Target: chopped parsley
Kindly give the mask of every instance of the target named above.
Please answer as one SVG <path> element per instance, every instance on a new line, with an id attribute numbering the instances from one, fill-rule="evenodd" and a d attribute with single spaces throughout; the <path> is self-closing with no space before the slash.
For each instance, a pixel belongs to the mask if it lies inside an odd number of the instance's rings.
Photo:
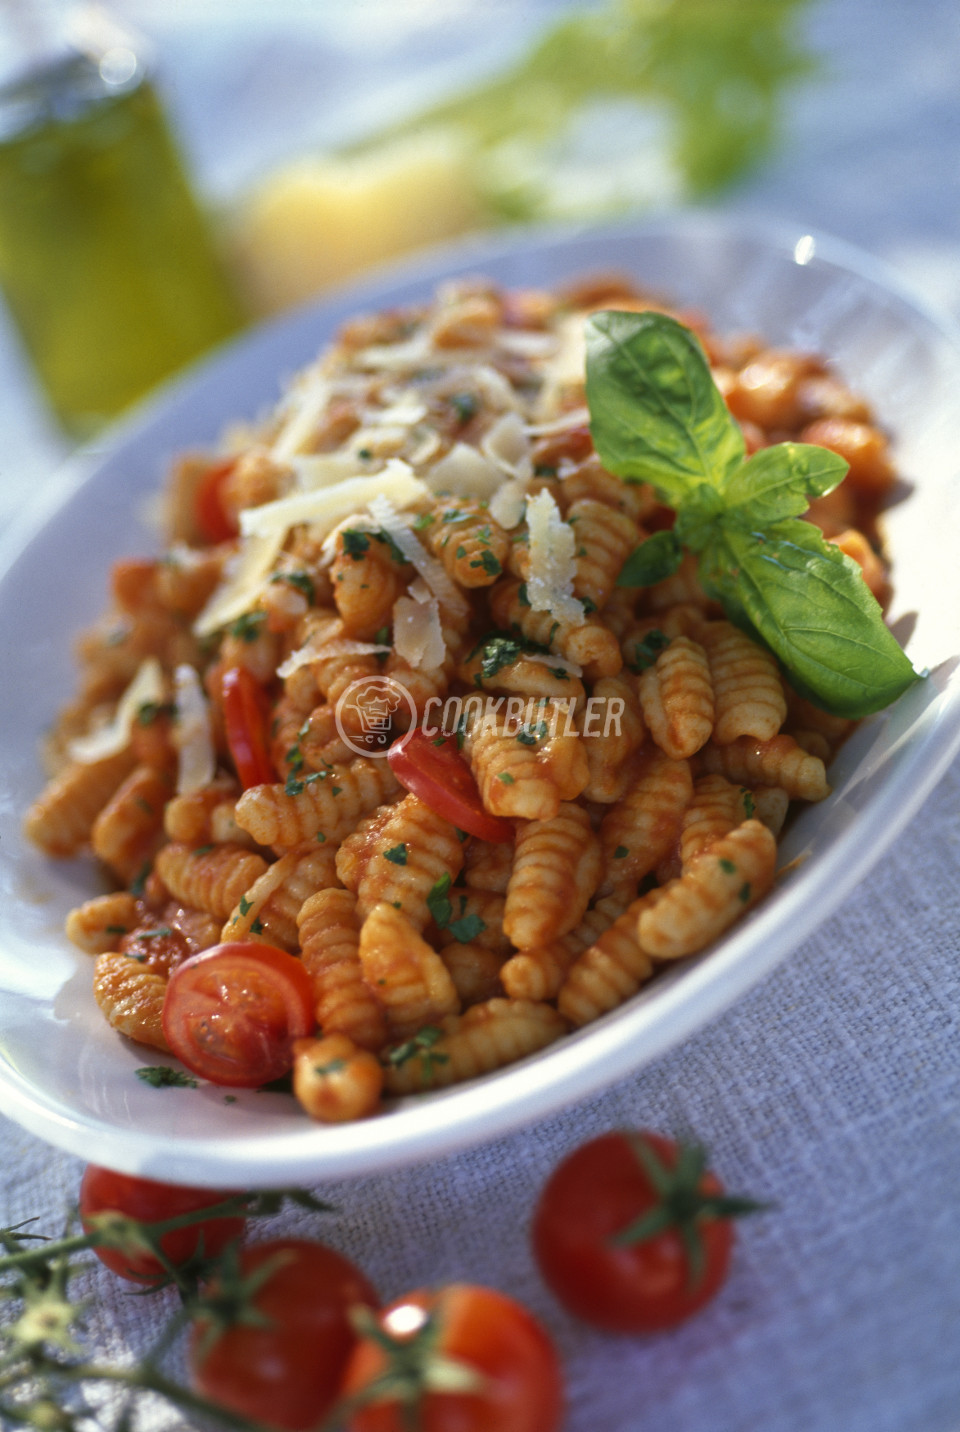
<path id="1" fill-rule="evenodd" d="M 448 401 L 455 412 L 461 426 L 465 425 L 479 412 L 479 400 L 472 392 L 459 392 L 450 395 Z"/>
<path id="2" fill-rule="evenodd" d="M 137 935 L 137 939 L 148 939 L 161 938 L 170 936 L 174 933 L 172 927 L 164 925 L 143 931 L 139 931 Z"/>
<path id="3" fill-rule="evenodd" d="M 515 778 L 510 772 L 499 772 L 497 779 L 506 785 L 511 785 L 515 784 Z"/>
<path id="4" fill-rule="evenodd" d="M 486 550 L 481 553 L 480 557 L 470 562 L 470 567 L 475 568 L 482 567 L 487 574 L 496 577 L 502 572 L 501 564 L 491 551 Z"/>
<path id="5" fill-rule="evenodd" d="M 146 1066 L 135 1069 L 136 1077 L 153 1088 L 173 1087 L 192 1088 L 198 1087 L 196 1080 L 185 1072 L 166 1065 Z"/>
<path id="6" fill-rule="evenodd" d="M 407 862 L 407 847 L 403 842 L 385 851 L 384 850 L 383 855 L 386 860 L 399 866 L 406 866 Z"/>
<path id="7" fill-rule="evenodd" d="M 240 915 L 245 917 L 248 914 L 252 907 L 252 901 L 247 900 L 246 896 L 241 896 L 239 904 L 239 911 Z"/>
<path id="8" fill-rule="evenodd" d="M 735 863 L 725 858 L 720 858 L 719 863 L 722 870 L 727 874 L 734 874 L 738 872 Z"/>
<path id="9" fill-rule="evenodd" d="M 409 559 L 404 553 L 390 534 L 386 530 L 382 529 L 371 534 L 375 539 L 387 547 L 392 559 L 400 565 L 409 564 Z"/>
<path id="10" fill-rule="evenodd" d="M 411 1039 L 385 1052 L 382 1062 L 389 1067 L 399 1068 L 411 1058 L 419 1056 L 424 1077 L 430 1079 L 434 1071 L 434 1066 L 449 1062 L 449 1055 L 434 1051 L 434 1047 L 443 1037 L 443 1031 L 437 1027 L 428 1025 L 419 1030 Z"/>
<path id="11" fill-rule="evenodd" d="M 470 654 L 468 660 L 481 653 L 481 671 L 475 677 L 475 684 L 481 685 L 483 679 L 490 679 L 502 669 L 515 663 L 524 653 L 535 652 L 546 654 L 549 649 L 517 633 L 508 636 L 502 633 L 496 633 L 486 637 Z"/>
<path id="12" fill-rule="evenodd" d="M 271 583 L 284 583 L 292 587 L 305 596 L 309 605 L 313 605 L 315 601 L 315 586 L 312 578 L 309 573 L 303 570 L 297 570 L 289 572 L 278 572 L 272 575 L 270 579 Z"/>
<path id="13" fill-rule="evenodd" d="M 344 555 L 349 556 L 355 561 L 359 561 L 367 552 L 369 548 L 369 537 L 367 533 L 351 529 L 345 529 L 340 532 Z"/>
<path id="14" fill-rule="evenodd" d="M 264 930 L 264 926 L 259 918 L 255 918 L 250 927 L 250 933 L 256 935 L 262 934 Z"/>
<path id="15" fill-rule="evenodd" d="M 744 811 L 747 819 L 753 818 L 755 811 L 755 801 L 752 792 L 748 789 L 744 787 L 740 792 L 742 799 Z"/>
<path id="16" fill-rule="evenodd" d="M 164 702 L 146 701 L 139 706 L 136 713 L 137 724 L 146 727 L 164 715 L 175 716 L 175 705 L 171 702 Z"/>
<path id="17" fill-rule="evenodd" d="M 626 858 L 629 854 L 629 848 L 622 845 L 618 845 L 613 854 L 613 859 L 618 860 Z"/>
<path id="18" fill-rule="evenodd" d="M 741 902 L 745 903 L 750 900 L 751 890 L 751 886 L 749 882 L 745 882 L 740 889 L 738 893 L 738 897 Z"/>
<path id="19" fill-rule="evenodd" d="M 436 518 L 434 514 L 427 512 L 418 516 L 413 524 L 413 530 L 417 532 L 425 530 L 435 522 Z"/>
<path id="20" fill-rule="evenodd" d="M 230 635 L 247 643 L 251 643 L 257 640 L 267 619 L 267 612 L 262 609 L 245 613 L 235 620 L 228 628 Z"/>
<path id="21" fill-rule="evenodd" d="M 639 673 L 646 669 L 655 663 L 660 652 L 669 645 L 670 639 L 660 629 L 654 629 L 647 634 L 643 640 L 633 644 L 633 659 L 627 663 L 631 671 Z"/>
<path id="22" fill-rule="evenodd" d="M 340 1072 L 347 1067 L 347 1061 L 343 1058 L 337 1058 L 324 1065 L 314 1066 L 314 1073 L 319 1076 L 323 1077 Z"/>

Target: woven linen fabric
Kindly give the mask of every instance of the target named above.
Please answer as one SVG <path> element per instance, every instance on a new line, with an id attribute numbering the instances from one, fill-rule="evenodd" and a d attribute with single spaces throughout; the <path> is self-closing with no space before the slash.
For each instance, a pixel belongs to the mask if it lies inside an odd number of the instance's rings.
<path id="1" fill-rule="evenodd" d="M 318 1185 L 316 1191 L 338 1207 L 336 1215 L 291 1214 L 255 1229 L 254 1237 L 293 1231 L 323 1238 L 360 1263 L 387 1299 L 421 1284 L 467 1279 L 496 1286 L 529 1304 L 553 1334 L 564 1364 L 570 1405 L 564 1432 L 943 1432 L 960 1428 L 960 762 L 843 909 L 747 997 L 666 1057 L 586 1102 L 502 1140 L 431 1163 L 378 1176 Z M 707 1143 L 726 1185 L 776 1204 L 742 1225 L 730 1280 L 714 1303 L 678 1331 L 646 1339 L 600 1335 L 574 1321 L 556 1304 L 538 1276 L 528 1245 L 528 1224 L 537 1192 L 562 1154 L 601 1131 L 628 1124 L 695 1136 Z M 0 1224 L 37 1214 L 42 1230 L 54 1232 L 76 1192 L 82 1166 L 2 1120 L 0 1127 Z M 175 1299 L 130 1297 L 129 1287 L 99 1268 L 75 1290 L 93 1297 L 89 1336 L 100 1357 L 123 1360 L 144 1349 Z M 181 1415 L 152 1402 L 141 1414 L 143 1432 L 168 1432 L 189 1426 Z M 97 1425 L 108 1427 L 115 1403 L 108 1396 Z"/>

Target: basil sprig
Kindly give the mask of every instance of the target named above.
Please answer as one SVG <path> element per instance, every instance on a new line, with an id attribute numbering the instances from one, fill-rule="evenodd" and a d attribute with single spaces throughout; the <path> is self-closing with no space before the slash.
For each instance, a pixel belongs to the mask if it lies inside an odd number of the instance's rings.
<path id="1" fill-rule="evenodd" d="M 664 314 L 605 311 L 587 320 L 587 394 L 594 444 L 605 468 L 628 481 L 647 482 L 678 514 L 673 531 L 653 534 L 626 561 L 618 583 L 627 587 L 662 580 L 678 568 L 684 549 L 699 554 L 699 577 L 707 593 L 722 604 L 729 619 L 776 654 L 797 691 L 835 714 L 857 719 L 886 706 L 917 680 L 917 673 L 884 622 L 881 608 L 864 582 L 858 565 L 825 539 L 812 523 L 799 520 L 812 498 L 830 493 L 846 475 L 847 463 L 835 453 L 813 445 L 785 442 L 746 457 L 743 437 L 712 378 L 703 350 L 691 331 Z"/>

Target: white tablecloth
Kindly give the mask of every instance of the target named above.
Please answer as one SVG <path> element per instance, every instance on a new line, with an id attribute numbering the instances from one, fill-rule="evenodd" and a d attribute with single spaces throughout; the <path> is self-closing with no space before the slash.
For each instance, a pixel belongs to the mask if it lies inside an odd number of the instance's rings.
<path id="1" fill-rule="evenodd" d="M 308 1229 L 356 1258 L 387 1297 L 421 1284 L 462 1278 L 495 1284 L 529 1304 L 547 1324 L 563 1355 L 569 1390 L 568 1432 L 958 1432 L 960 1411 L 960 764 L 956 765 L 884 862 L 832 920 L 740 1004 L 654 1066 L 564 1114 L 470 1153 L 382 1177 L 318 1187 L 340 1209 L 336 1216 L 287 1216 L 283 1229 Z M 960 19 L 953 0 L 828 0 L 811 8 L 810 33 L 829 57 L 830 74 L 797 93 L 781 159 L 741 191 L 736 203 L 835 232 L 889 259 L 927 295 L 960 313 L 960 108 L 957 101 Z M 536 1192 L 562 1153 L 603 1129 L 639 1124 L 703 1139 L 728 1186 L 776 1202 L 777 1208 L 744 1224 L 730 1283 L 709 1310 L 675 1334 L 647 1340 L 598 1336 L 566 1317 L 542 1286 L 530 1257 L 526 1229 Z M 52 1232 L 76 1193 L 81 1167 L 0 1118 L 0 1225 L 34 1215 Z M 61 446 L 31 396 L 9 335 L 0 346 L 0 413 L 5 431 L 0 517 L 17 505 Z M 105 1273 L 91 1280 L 90 1337 L 102 1356 L 127 1357 L 148 1333 L 157 1305 L 128 1297 Z M 183 1420 L 154 1408 L 145 1426 L 182 1428 Z M 200 111 L 183 108 L 201 162 Z M 210 6 L 198 42 L 208 45 L 220 7 Z M 166 39 L 173 50 L 190 38 L 171 18 Z"/>

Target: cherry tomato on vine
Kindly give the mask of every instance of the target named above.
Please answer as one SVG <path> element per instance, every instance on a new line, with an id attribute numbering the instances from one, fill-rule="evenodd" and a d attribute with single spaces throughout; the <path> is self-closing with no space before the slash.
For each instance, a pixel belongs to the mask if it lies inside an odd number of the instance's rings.
<path id="1" fill-rule="evenodd" d="M 221 681 L 222 702 L 227 743 L 239 778 L 245 790 L 256 785 L 274 783 L 277 777 L 270 757 L 267 737 L 268 719 L 265 694 L 254 676 L 245 666 L 235 666 L 224 671 Z"/>
<path id="2" fill-rule="evenodd" d="M 387 760 L 398 781 L 439 815 L 459 828 L 481 839 L 498 843 L 512 842 L 516 832 L 509 821 L 492 815 L 485 810 L 470 768 L 458 749 L 455 736 L 430 738 L 421 728 L 414 728 L 393 744 L 387 754 Z"/>
<path id="3" fill-rule="evenodd" d="M 196 524 L 204 540 L 211 544 L 227 541 L 237 536 L 239 531 L 236 521 L 224 506 L 222 489 L 225 481 L 237 464 L 233 458 L 212 464 L 201 477 L 194 494 L 193 508 Z"/>
<path id="4" fill-rule="evenodd" d="M 352 1307 L 377 1308 L 380 1299 L 363 1273 L 341 1254 L 319 1242 L 290 1238 L 257 1243 L 241 1251 L 235 1269 L 225 1268 L 208 1289 L 208 1312 L 198 1315 L 191 1334 L 189 1355 L 193 1384 L 206 1397 L 249 1418 L 296 1432 L 319 1423 L 335 1401 L 345 1366 L 357 1340 L 348 1316 Z"/>
<path id="5" fill-rule="evenodd" d="M 81 1221 L 86 1232 L 92 1232 L 91 1216 L 105 1212 L 118 1212 L 145 1223 L 157 1223 L 222 1203 L 232 1196 L 230 1192 L 179 1186 L 123 1174 L 90 1163 L 82 1176 L 79 1203 Z M 235 1215 L 205 1220 L 163 1235 L 160 1246 L 171 1263 L 179 1267 L 199 1251 L 206 1257 L 214 1257 L 242 1234 L 245 1224 L 243 1216 Z M 147 1251 L 133 1253 L 104 1247 L 94 1247 L 97 1257 L 117 1275 L 138 1282 L 152 1282 L 165 1275 L 166 1270 L 158 1259 Z"/>
<path id="6" fill-rule="evenodd" d="M 311 1033 L 315 1024 L 311 983 L 300 960 L 280 949 L 260 943 L 239 941 L 220 944 L 187 959 L 173 971 L 165 994 L 162 1018 L 163 1033 L 173 1053 L 191 1072 L 220 1085 L 256 1088 L 285 1074 L 292 1066 L 294 1041 Z"/>
<path id="7" fill-rule="evenodd" d="M 594 1326 L 613 1332 L 652 1332 L 672 1327 L 701 1309 L 717 1292 L 727 1276 L 734 1236 L 732 1218 L 764 1207 L 750 1200 L 726 1195 L 719 1180 L 706 1169 L 703 1149 L 679 1144 L 652 1132 L 611 1132 L 583 1145 L 561 1162 L 544 1186 L 534 1214 L 532 1233 L 534 1253 L 547 1284 L 568 1310 Z"/>
<path id="8" fill-rule="evenodd" d="M 418 1290 L 398 1300 L 376 1316 L 351 1357 L 341 1392 L 345 1399 L 355 1398 L 362 1404 L 347 1423 L 351 1432 L 404 1432 L 413 1425 L 425 1432 L 556 1432 L 562 1422 L 563 1394 L 559 1360 L 547 1333 L 525 1307 L 500 1292 L 480 1286 L 454 1284 L 435 1291 Z"/>

